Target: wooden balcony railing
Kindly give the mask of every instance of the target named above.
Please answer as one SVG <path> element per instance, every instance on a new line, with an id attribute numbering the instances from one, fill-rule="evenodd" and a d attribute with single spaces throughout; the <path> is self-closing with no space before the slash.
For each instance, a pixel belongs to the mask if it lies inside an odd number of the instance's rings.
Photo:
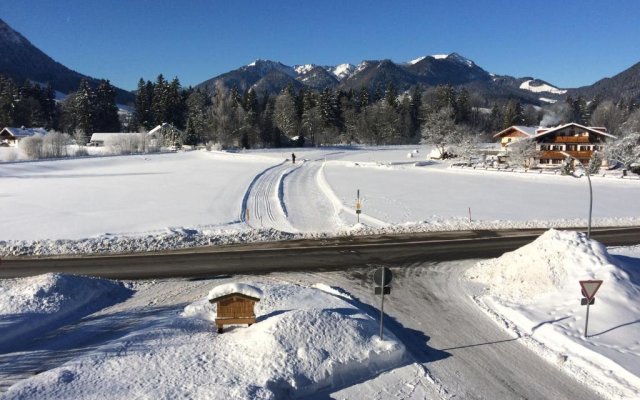
<path id="1" fill-rule="evenodd" d="M 548 142 L 551 143 L 590 143 L 589 137 L 587 136 L 555 136 L 552 141 Z"/>
<path id="2" fill-rule="evenodd" d="M 551 159 L 563 159 L 567 157 L 563 153 L 569 154 L 571 156 L 578 159 L 589 159 L 593 152 L 591 151 L 568 151 L 564 152 L 556 151 L 542 151 L 538 153 L 540 154 L 540 158 Z"/>

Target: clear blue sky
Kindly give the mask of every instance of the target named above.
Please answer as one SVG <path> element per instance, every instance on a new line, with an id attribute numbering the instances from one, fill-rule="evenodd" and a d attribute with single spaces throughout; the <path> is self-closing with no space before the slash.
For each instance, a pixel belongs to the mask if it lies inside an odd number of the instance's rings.
<path id="1" fill-rule="evenodd" d="M 291 1 L 133 0 L 1 0 L 0 17 L 55 60 L 84 74 L 107 79 L 125 89 L 134 89 L 140 77 L 153 80 L 160 72 L 170 78 L 177 76 L 184 86 L 192 85 L 260 58 L 277 60 L 289 65 L 308 63 L 332 65 L 347 62 L 357 64 L 362 60 L 388 58 L 398 62 L 407 61 L 422 55 L 456 52 L 471 59 L 490 72 L 515 76 L 534 76 L 561 87 L 575 87 L 590 84 L 601 78 L 614 75 L 640 61 L 640 0 L 559 0 L 521 1 L 515 0 L 369 1 Z"/>

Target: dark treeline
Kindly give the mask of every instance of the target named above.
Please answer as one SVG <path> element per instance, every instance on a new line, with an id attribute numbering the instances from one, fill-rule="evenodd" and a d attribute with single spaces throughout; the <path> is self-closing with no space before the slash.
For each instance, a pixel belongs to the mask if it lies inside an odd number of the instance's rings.
<path id="1" fill-rule="evenodd" d="M 190 145 L 216 143 L 224 147 L 249 148 L 336 144 L 418 144 L 430 115 L 438 114 L 444 107 L 457 127 L 488 140 L 490 135 L 512 125 L 549 126 L 570 122 L 607 127 L 614 135 L 637 106 L 629 103 L 568 98 L 543 108 L 530 105 L 523 105 L 516 99 L 494 103 L 475 93 L 449 86 L 441 86 L 426 88 L 416 87 L 406 93 L 398 93 L 392 83 L 384 89 L 336 90 L 328 88 L 318 92 L 307 88 L 296 91 L 291 84 L 278 94 L 258 93 L 251 89 L 243 92 L 218 86 L 211 94 L 191 88 L 182 88 L 178 78 L 168 81 L 160 74 L 154 82 L 140 79 L 136 93 L 133 115 L 129 118 L 125 112 L 119 116 L 114 87 L 103 79 L 95 89 L 83 80 L 77 91 L 57 103 L 53 89 L 26 82 L 21 87 L 0 75 L 0 126 L 42 127 L 71 134 L 79 140 L 86 140 L 92 132 L 147 131 L 162 123 L 170 123 L 182 132 L 181 143 Z"/>
<path id="2" fill-rule="evenodd" d="M 70 94 L 61 102 L 56 101 L 55 94 L 51 86 L 42 87 L 27 81 L 20 87 L 9 79 L 0 76 L 0 126 L 31 127 L 43 127 L 50 130 L 68 133 L 79 138 L 84 138 L 97 131 L 106 132 L 119 132 L 122 127 L 115 100 L 116 94 L 114 87 L 106 80 L 101 80 L 95 89 L 91 88 L 86 80 L 81 81 L 78 91 Z"/>
<path id="3" fill-rule="evenodd" d="M 135 110 L 130 130 L 148 130 L 161 123 L 168 122 L 185 132 L 184 144 L 215 142 L 224 147 L 271 147 L 334 144 L 403 144 L 418 143 L 421 138 L 421 128 L 428 114 L 437 112 L 444 107 L 451 107 L 456 124 L 462 125 L 476 133 L 490 132 L 503 126 L 506 118 L 514 121 L 525 120 L 526 114 L 518 102 L 495 106 L 495 114 L 479 107 L 464 88 L 458 91 L 449 85 L 424 90 L 419 87 L 400 95 L 392 84 L 384 90 L 369 91 L 365 88 L 349 91 L 326 89 L 319 91 L 304 89 L 296 91 L 291 84 L 279 94 L 257 93 L 252 89 L 243 92 L 218 86 L 212 95 L 190 88 L 183 91 L 177 78 L 169 82 L 161 75 L 153 82 L 140 79 L 136 95 Z M 540 119 L 536 112 L 531 119 Z"/>

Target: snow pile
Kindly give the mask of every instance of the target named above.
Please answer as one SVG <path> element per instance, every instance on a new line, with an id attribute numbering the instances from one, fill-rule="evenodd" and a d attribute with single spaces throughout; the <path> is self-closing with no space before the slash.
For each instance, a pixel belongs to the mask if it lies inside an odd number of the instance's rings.
<path id="1" fill-rule="evenodd" d="M 217 286 L 210 291 L 207 297 L 209 300 L 221 297 L 229 294 L 238 293 L 251 297 L 260 299 L 263 294 L 262 290 L 254 286 L 248 284 L 240 283 L 228 283 L 221 285 Z"/>
<path id="2" fill-rule="evenodd" d="M 475 299 L 481 307 L 543 355 L 602 393 L 613 398 L 638 398 L 640 394 L 640 326 L 638 322 L 640 290 L 639 272 L 640 260 L 630 264 L 625 264 L 612 257 L 602 244 L 586 238 L 585 234 L 568 231 L 558 231 L 551 229 L 528 245 L 495 259 L 480 262 L 466 273 L 468 279 L 482 284 L 485 292 Z M 579 280 L 599 279 L 604 281 L 596 296 L 595 304 L 591 308 L 588 338 L 584 337 L 585 308 L 580 305 L 581 291 Z"/>
<path id="3" fill-rule="evenodd" d="M 50 273 L 33 277 L 4 280 L 0 280 L 0 350 L 17 348 L 34 336 L 55 328 L 63 324 L 80 318 L 107 306 L 123 300 L 130 295 L 131 291 L 119 283 L 102 279 L 54 273 Z"/>
<path id="4" fill-rule="evenodd" d="M 250 282 L 264 292 L 264 299 L 256 305 L 257 323 L 250 326 L 226 327 L 224 334 L 217 334 L 212 322 L 216 309 L 204 298 L 183 308 L 183 312 L 167 312 L 153 323 L 137 327 L 125 336 L 107 343 L 56 368 L 21 381 L 9 388 L 6 398 L 24 398 L 37 393 L 39 398 L 97 398 L 109 393 L 111 397 L 130 398 L 142 395 L 149 398 L 274 399 L 297 397 L 332 389 L 338 389 L 407 363 L 404 346 L 390 333 L 385 333 L 385 340 L 380 340 L 377 334 L 378 326 L 376 320 L 361 310 L 349 297 L 333 295 L 315 288 L 271 281 Z"/>

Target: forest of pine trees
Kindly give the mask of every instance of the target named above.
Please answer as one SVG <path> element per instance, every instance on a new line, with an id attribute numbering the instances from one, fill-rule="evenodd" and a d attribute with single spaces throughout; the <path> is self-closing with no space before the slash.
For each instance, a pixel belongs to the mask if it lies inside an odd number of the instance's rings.
<path id="1" fill-rule="evenodd" d="M 240 93 L 236 88 L 216 87 L 212 95 L 192 88 L 183 88 L 177 77 L 169 81 L 161 74 L 153 81 L 139 80 L 132 115 L 119 114 L 115 99 L 115 88 L 103 79 L 95 89 L 83 80 L 77 90 L 58 103 L 52 89 L 27 82 L 20 86 L 0 75 L 0 126 L 40 127 L 70 134 L 79 142 L 86 142 L 92 132 L 145 132 L 162 123 L 169 123 L 182 132 L 180 143 L 190 145 L 216 143 L 223 147 L 250 148 L 338 144 L 412 144 L 420 142 L 425 123 L 445 108 L 457 129 L 490 141 L 490 135 L 512 125 L 553 125 L 570 122 L 606 127 L 614 135 L 638 106 L 631 103 L 591 100 L 571 97 L 543 109 L 511 100 L 486 107 L 487 101 L 476 94 L 447 85 L 424 89 L 417 87 L 405 93 L 399 93 L 391 83 L 384 89 L 336 90 L 328 88 L 321 91 L 304 88 L 297 91 L 291 84 L 278 94 L 258 93 L 251 89 Z"/>

